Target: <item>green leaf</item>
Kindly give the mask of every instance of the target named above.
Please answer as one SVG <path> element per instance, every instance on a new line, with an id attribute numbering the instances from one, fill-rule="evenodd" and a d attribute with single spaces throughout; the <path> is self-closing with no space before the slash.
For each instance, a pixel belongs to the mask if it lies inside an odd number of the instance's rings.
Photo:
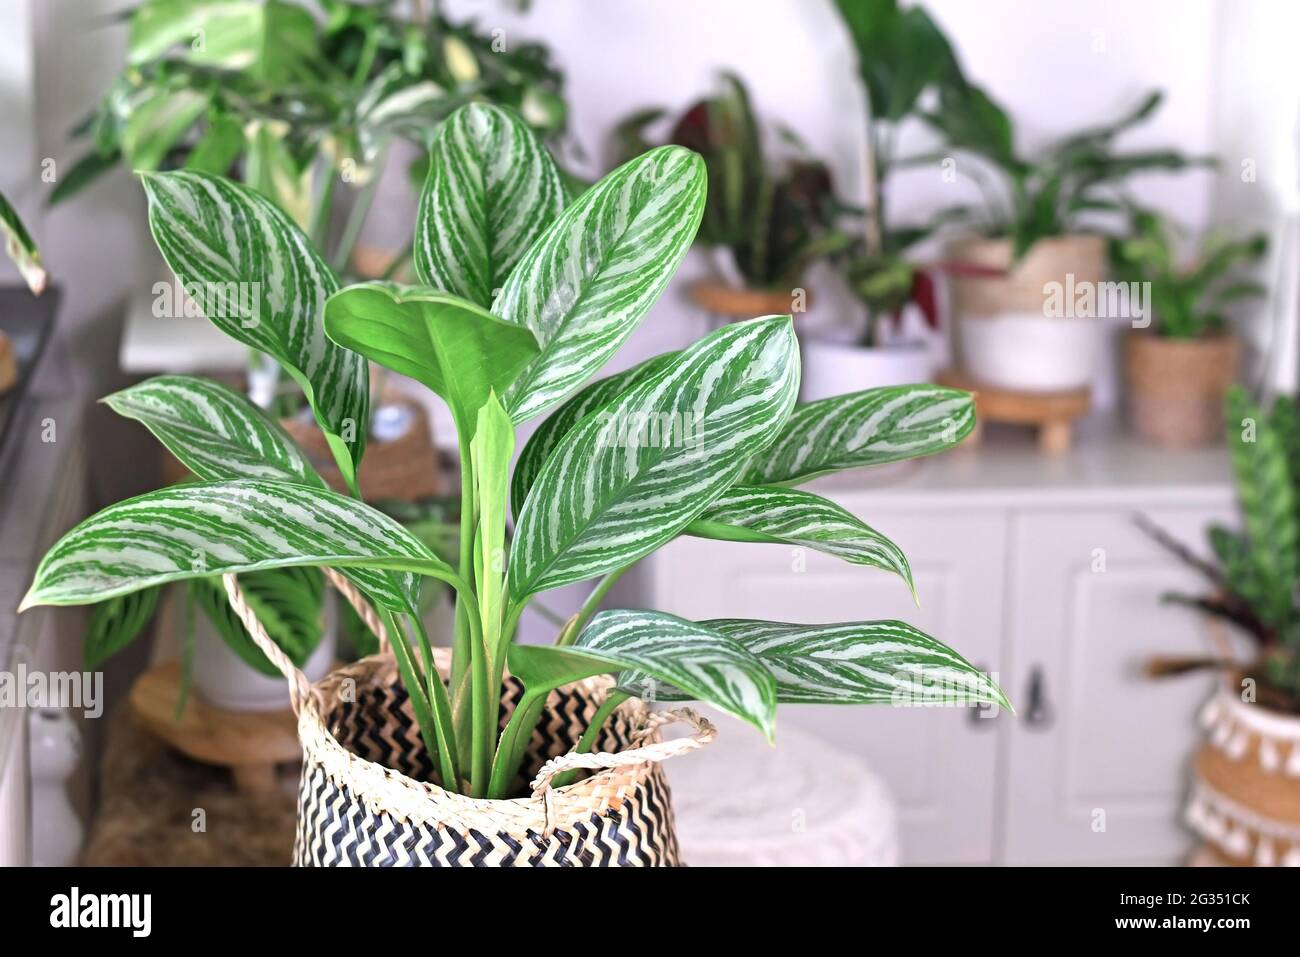
<path id="1" fill-rule="evenodd" d="M 799 381 L 798 352 L 790 316 L 741 322 L 722 328 L 682 352 L 677 362 L 623 393 L 572 428 L 550 454 L 527 497 L 518 520 L 508 572 L 509 592 L 515 602 L 542 590 L 587 579 L 623 567 L 668 542 L 738 478 L 750 457 L 769 443 L 792 406 Z"/>
<path id="2" fill-rule="evenodd" d="M 163 86 L 155 90 L 152 95 L 133 110 L 127 119 L 121 134 L 121 148 L 130 168 L 139 171 L 152 171 L 160 167 L 173 147 L 177 145 L 209 107 L 209 94 L 185 88 Z"/>
<path id="3" fill-rule="evenodd" d="M 888 463 L 933 454 L 956 445 L 974 428 L 975 418 L 974 400 L 969 393 L 932 385 L 913 385 L 872 389 L 798 405 L 771 446 L 756 458 L 742 478 L 746 485 L 795 485 L 831 471 Z"/>
<path id="4" fill-rule="evenodd" d="M 142 423 L 192 472 L 202 480 L 273 479 L 325 488 L 325 484 L 281 425 L 243 395 L 213 381 L 187 376 L 157 376 L 106 397 L 103 401 L 119 414 Z"/>
<path id="5" fill-rule="evenodd" d="M 324 595 L 324 579 L 318 570 L 310 568 L 281 568 L 240 575 L 239 584 L 246 601 L 272 640 L 300 668 L 318 645 L 323 635 L 322 606 Z M 229 603 L 221 578 L 196 578 L 187 582 L 191 597 L 203 611 L 226 644 L 250 667 L 268 676 L 279 677 L 281 673 L 258 647 Z"/>
<path id="6" fill-rule="evenodd" d="M 1295 493 L 1282 440 L 1243 388 L 1237 386 L 1228 393 L 1226 404 L 1228 444 L 1252 560 L 1277 598 L 1279 611 L 1290 607 L 1290 596 L 1297 577 L 1297 526 Z"/>
<path id="7" fill-rule="evenodd" d="M 35 243 L 15 210 L 4 195 L 0 193 L 0 235 L 4 236 L 6 253 L 18 268 L 21 275 L 35 296 L 43 292 L 47 279 L 47 274 L 43 266 L 40 255 Z"/>
<path id="8" fill-rule="evenodd" d="M 624 669 L 639 672 L 637 695 L 656 700 L 648 678 L 682 692 L 691 699 L 702 700 L 758 727 L 770 741 L 775 731 L 776 681 L 760 661 L 738 643 L 711 628 L 657 611 L 615 610 L 598 613 L 571 647 L 513 645 L 508 652 L 511 672 L 524 681 L 529 697 L 582 678 Z"/>
<path id="9" fill-rule="evenodd" d="M 907 559 L 899 547 L 837 504 L 812 493 L 796 489 L 773 487 L 732 486 L 686 528 L 687 534 L 726 541 L 782 543 L 811 548 L 843 559 L 853 564 L 873 566 L 900 575 L 915 597 L 915 587 Z"/>
<path id="10" fill-rule="evenodd" d="M 239 121 L 230 115 L 222 115 L 213 118 L 186 160 L 186 168 L 214 175 L 226 175 L 245 148 L 245 133 Z"/>
<path id="11" fill-rule="evenodd" d="M 993 681 L 950 648 L 904 622 L 892 620 L 810 625 L 735 619 L 701 621 L 701 626 L 730 638 L 755 656 L 776 678 L 778 699 L 781 703 L 930 705 L 991 703 L 1012 710 L 1009 701 Z M 621 676 L 620 688 L 639 694 L 645 684 L 644 675 Z M 688 699 L 696 696 L 679 688 L 657 688 L 659 700 Z"/>
<path id="12" fill-rule="evenodd" d="M 520 515 L 526 497 L 543 465 L 555 447 L 577 422 L 608 403 L 632 386 L 662 371 L 678 359 L 679 353 L 673 352 L 652 358 L 630 369 L 590 383 L 548 416 L 533 433 L 520 455 L 515 467 L 511 491 L 511 507 L 516 518 Z"/>
<path id="13" fill-rule="evenodd" d="M 390 283 L 372 282 L 348 287 L 330 297 L 325 308 L 325 329 L 332 340 L 391 370 L 420 381 L 448 402 L 465 442 L 473 435 L 476 416 L 494 392 L 501 395 L 539 350 L 529 329 L 506 322 L 468 301 L 427 288 L 401 287 Z"/>
<path id="14" fill-rule="evenodd" d="M 95 147 L 76 161 L 71 168 L 59 176 L 58 181 L 48 197 L 48 204 L 52 207 L 60 204 L 87 187 L 102 175 L 116 168 L 122 157 L 117 147 L 104 152 Z"/>
<path id="15" fill-rule="evenodd" d="M 84 668 L 90 671 L 98 670 L 102 663 L 132 642 L 153 618 L 161 590 L 156 587 L 118 596 L 98 604 L 91 609 L 84 644 Z"/>
<path id="16" fill-rule="evenodd" d="M 514 431 L 512 421 L 493 392 L 478 412 L 476 429 L 470 447 L 474 471 L 475 501 L 479 519 L 475 535 L 474 578 L 479 601 L 489 674 L 498 674 L 496 662 L 502 622 L 505 523 L 510 461 L 514 450 Z"/>
<path id="17" fill-rule="evenodd" d="M 528 126 L 512 111 L 484 103 L 473 103 L 456 110 L 441 127 L 431 147 L 429 171 L 420 199 L 413 258 L 416 272 L 423 283 L 488 308 L 522 255 L 562 212 L 566 201 L 565 189 L 551 156 Z"/>
<path id="18" fill-rule="evenodd" d="M 702 214 L 706 187 L 703 163 L 697 155 L 678 147 L 662 147 L 627 163 L 603 178 L 573 203 L 522 256 L 493 305 L 493 313 L 531 329 L 543 349 L 506 394 L 505 404 L 518 424 L 551 409 L 602 366 L 623 343 L 663 291 L 693 241 Z"/>
<path id="19" fill-rule="evenodd" d="M 170 581 L 280 567 L 327 566 L 345 568 L 354 581 L 385 606 L 399 611 L 418 602 L 418 573 L 450 581 L 455 576 L 450 567 L 392 519 L 354 499 L 322 489 L 279 482 L 245 481 L 178 485 L 119 502 L 86 519 L 61 538 L 40 561 L 33 585 L 20 606 L 89 604 Z"/>
<path id="20" fill-rule="evenodd" d="M 192 62 L 241 71 L 271 86 L 280 85 L 302 77 L 319 49 L 312 15 L 300 6 L 275 0 L 152 0 L 137 7 L 132 17 L 127 53 L 128 64 L 141 65 L 157 59 L 182 44 L 185 58 Z"/>
<path id="21" fill-rule="evenodd" d="M 368 418 L 368 371 L 364 358 L 334 344 L 325 335 L 322 318 L 327 298 L 338 289 L 338 281 L 306 237 L 271 201 L 251 190 L 218 177 L 187 171 L 143 175 L 149 202 L 150 225 L 163 257 L 210 321 L 228 335 L 273 357 L 293 376 L 305 394 L 350 486 L 364 451 Z"/>

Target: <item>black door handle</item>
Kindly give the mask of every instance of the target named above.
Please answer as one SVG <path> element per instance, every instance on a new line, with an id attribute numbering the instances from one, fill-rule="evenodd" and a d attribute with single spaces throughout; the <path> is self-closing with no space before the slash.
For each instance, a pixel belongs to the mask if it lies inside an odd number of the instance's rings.
<path id="1" fill-rule="evenodd" d="M 1027 697 L 1028 701 L 1025 716 L 1025 724 L 1035 730 L 1047 730 L 1054 722 L 1054 709 L 1048 699 L 1045 676 L 1041 666 L 1036 665 L 1031 670 Z"/>

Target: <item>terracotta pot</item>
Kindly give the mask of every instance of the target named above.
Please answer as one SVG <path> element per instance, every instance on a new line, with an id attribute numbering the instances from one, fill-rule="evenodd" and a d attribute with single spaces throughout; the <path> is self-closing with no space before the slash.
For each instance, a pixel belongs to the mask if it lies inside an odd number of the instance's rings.
<path id="1" fill-rule="evenodd" d="M 1300 716 L 1274 711 L 1261 704 L 1241 701 L 1239 677 L 1234 676 L 1219 689 L 1203 711 L 1201 719 L 1208 738 L 1193 761 L 1193 785 L 1186 813 L 1187 824 L 1231 863 L 1240 864 L 1300 866 Z"/>
<path id="2" fill-rule="evenodd" d="M 1015 267 L 1010 240 L 967 239 L 950 246 L 947 257 L 951 262 L 1004 271 L 1000 276 L 955 275 L 949 281 L 960 363 L 971 378 L 1004 389 L 1037 392 L 1065 391 L 1088 386 L 1098 369 L 1105 333 L 1099 318 L 1048 315 L 1048 283 L 1059 283 L 1064 290 L 1104 282 L 1106 274 L 1106 246 L 1101 236 L 1081 235 L 1047 239 L 1036 243 Z"/>
<path id="3" fill-rule="evenodd" d="M 807 311 L 811 304 L 810 293 L 802 289 L 802 301 L 797 303 L 792 291 L 773 291 L 734 287 L 716 280 L 702 280 L 690 286 L 690 296 L 695 303 L 712 314 L 730 319 L 750 319 L 762 316 L 795 314 L 796 305 L 799 313 Z"/>
<path id="4" fill-rule="evenodd" d="M 1240 355 L 1240 342 L 1231 335 L 1218 335 L 1202 339 L 1171 339 L 1135 330 L 1125 338 L 1125 371 L 1132 425 L 1138 434 L 1163 446 L 1180 447 L 1208 444 L 1222 436 L 1224 395 L 1235 379 Z"/>

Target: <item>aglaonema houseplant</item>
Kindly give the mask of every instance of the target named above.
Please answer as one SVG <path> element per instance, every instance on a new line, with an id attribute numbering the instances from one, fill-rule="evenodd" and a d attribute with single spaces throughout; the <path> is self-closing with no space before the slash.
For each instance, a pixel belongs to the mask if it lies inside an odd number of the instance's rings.
<path id="1" fill-rule="evenodd" d="M 963 80 L 942 85 L 937 106 L 925 115 L 956 155 L 956 171 L 981 189 L 982 205 L 956 205 L 943 214 L 965 225 L 968 235 L 951 246 L 947 258 L 962 268 L 952 281 L 952 300 L 961 362 L 972 377 L 993 386 L 1030 391 L 1059 391 L 1089 386 L 1100 360 L 1104 331 L 1098 319 L 1131 319 L 1137 305 L 1121 304 L 1121 316 L 1104 315 L 1097 291 L 1107 276 L 1106 239 L 1098 230 L 1098 216 L 1121 213 L 1132 201 L 1124 196 L 1126 181 L 1139 174 L 1182 171 L 1208 162 L 1170 149 L 1120 151 L 1116 140 L 1155 115 L 1163 96 L 1154 90 L 1118 119 L 1066 135 L 1028 158 L 1015 145 L 1015 128 L 1008 114 L 979 87 Z"/>
<path id="2" fill-rule="evenodd" d="M 1196 609 L 1248 643 L 1246 656 L 1220 632 L 1216 654 L 1151 660 L 1147 670 L 1157 677 L 1212 669 L 1224 678 L 1202 715 L 1208 739 L 1193 761 L 1194 782 L 1187 820 L 1200 835 L 1237 863 L 1300 865 L 1300 841 L 1295 838 L 1300 820 L 1300 602 L 1296 601 L 1300 572 L 1300 412 L 1291 396 L 1279 396 L 1267 410 L 1261 408 L 1237 385 L 1228 392 L 1225 411 L 1227 438 L 1241 516 L 1241 531 L 1217 525 L 1207 530 L 1211 557 L 1202 557 L 1145 518 L 1140 525 L 1159 543 L 1206 581 L 1204 594 L 1168 593 L 1163 600 Z"/>
<path id="3" fill-rule="evenodd" d="M 369 598 L 385 626 L 410 711 L 440 791 L 420 790 L 434 804 L 457 792 L 514 810 L 519 768 L 553 692 L 600 675 L 619 675 L 576 748 L 589 747 L 624 695 L 700 699 L 751 723 L 771 738 L 778 701 L 1006 703 L 994 682 L 940 643 L 898 620 L 806 625 L 735 620 L 691 622 L 654 610 L 597 611 L 612 582 L 640 559 L 678 535 L 796 544 L 895 573 L 911 586 L 911 572 L 898 546 L 830 501 L 795 487 L 818 474 L 938 452 L 959 442 L 974 425 L 970 395 L 929 385 L 881 389 L 796 406 L 800 365 L 790 315 L 727 325 L 681 352 L 659 356 L 618 375 L 588 382 L 644 317 L 692 243 L 706 201 L 704 162 L 687 149 L 663 146 L 623 165 L 569 204 L 551 156 L 513 112 L 473 104 L 452 114 L 434 144 L 414 241 L 420 287 L 371 282 L 342 288 L 303 234 L 263 197 L 220 178 L 189 172 L 145 175 L 154 235 L 173 270 L 205 282 L 264 282 L 265 309 L 257 325 L 215 316 L 223 331 L 275 357 L 301 385 L 342 468 L 352 475 L 366 448 L 367 358 L 420 381 L 446 401 L 458 428 L 463 506 L 458 561 L 446 562 L 390 518 L 352 497 L 328 491 L 286 437 L 253 404 L 226 389 L 222 415 L 177 396 L 142 421 L 202 479 L 105 508 L 65 535 L 44 558 L 22 607 L 98 602 L 166 581 L 301 566 L 335 567 Z M 519 618 L 532 599 L 553 587 L 596 579 L 590 598 L 549 646 L 516 643 Z M 415 607 L 424 576 L 448 584 L 457 596 L 450 665 L 442 670 Z M 517 426 L 547 414 L 510 473 Z M 502 728 L 503 687 L 523 685 Z"/>
<path id="4" fill-rule="evenodd" d="M 1263 295 L 1266 289 L 1244 272 L 1268 250 L 1264 234 L 1236 238 L 1222 232 L 1207 233 L 1194 260 L 1185 263 L 1178 255 L 1179 232 L 1168 220 L 1150 211 L 1134 210 L 1130 235 L 1110 241 L 1110 258 L 1114 279 L 1150 290 L 1144 316 L 1137 320 L 1125 343 L 1128 396 L 1133 426 L 1141 436 L 1166 446 L 1183 446 L 1209 443 L 1221 434 L 1224 396 L 1236 377 L 1241 345 L 1229 326 L 1226 310 L 1237 301 Z"/>
<path id="5" fill-rule="evenodd" d="M 849 238 L 836 227 L 843 209 L 834 195 L 829 168 L 809 155 L 792 130 L 780 130 L 785 155 L 774 156 L 743 80 L 729 71 L 719 77 L 717 93 L 693 103 L 673 125 L 666 142 L 696 151 L 703 159 L 711 185 L 697 240 L 713 253 L 716 276 L 692 287 L 693 298 L 713 314 L 729 318 L 750 318 L 761 312 L 787 312 L 809 308 L 805 277 L 811 264 L 844 247 Z M 634 113 L 619 124 L 613 136 L 620 162 L 650 150 L 647 130 L 667 115 L 662 108 L 647 108 Z"/>
<path id="6" fill-rule="evenodd" d="M 947 38 L 921 6 L 901 8 L 896 0 L 837 0 L 836 8 L 854 48 L 856 66 L 867 107 L 863 156 L 866 204 L 853 230 L 853 243 L 837 251 L 834 259 L 848 286 L 865 311 L 865 320 L 854 329 L 847 323 L 804 338 L 804 397 L 813 399 L 871 385 L 891 385 L 928 380 L 932 372 L 926 342 L 903 337 L 903 311 L 914 306 L 931 329 L 938 327 L 934 274 L 937 264 L 920 263 L 915 259 L 915 248 L 933 235 L 943 217 L 904 225 L 889 216 L 887 187 L 892 173 L 923 163 L 939 163 L 937 156 L 899 156 L 898 144 L 902 127 L 919 117 L 922 101 L 942 84 L 960 81 L 959 67 Z"/>

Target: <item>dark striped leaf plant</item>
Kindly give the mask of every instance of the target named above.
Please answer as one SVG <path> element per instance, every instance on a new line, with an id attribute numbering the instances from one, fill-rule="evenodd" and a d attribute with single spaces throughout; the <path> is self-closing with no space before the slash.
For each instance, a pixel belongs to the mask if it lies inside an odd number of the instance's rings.
<path id="1" fill-rule="evenodd" d="M 912 588 L 908 561 L 894 543 L 844 509 L 800 486 L 817 475 L 940 452 L 961 440 L 975 423 L 970 395 L 930 385 L 884 388 L 798 405 L 799 356 L 790 316 L 769 316 L 726 326 L 684 349 L 592 381 L 658 299 L 695 237 L 705 203 L 705 170 L 699 155 L 675 145 L 657 148 L 621 166 L 573 199 L 546 148 L 514 112 L 473 103 L 452 114 L 433 141 L 414 242 L 418 287 L 372 281 L 344 288 L 304 235 L 272 203 L 235 182 L 193 171 L 144 174 L 154 236 L 174 273 L 199 284 L 256 283 L 255 315 L 210 316 L 229 335 L 273 357 L 301 385 L 345 475 L 352 476 L 365 451 L 368 360 L 421 382 L 448 403 L 458 431 L 462 502 L 458 560 L 445 561 L 390 518 L 350 496 L 331 492 L 278 425 L 246 398 L 211 382 L 180 376 L 151 380 L 110 398 L 110 405 L 139 419 L 201 480 L 113 504 L 70 531 L 45 556 L 22 606 L 94 603 L 178 579 L 306 566 L 337 567 L 367 595 L 385 622 L 412 707 L 443 786 L 476 796 L 505 798 L 550 690 L 594 674 L 617 674 L 617 685 L 579 746 L 588 747 L 605 716 L 628 695 L 701 700 L 753 724 L 771 739 L 778 702 L 859 703 L 932 701 L 1007 704 L 996 684 L 945 645 L 898 620 L 809 625 L 731 619 L 693 622 L 660 611 L 597 609 L 613 582 L 637 561 L 679 535 L 803 546 L 892 573 Z M 517 643 L 519 617 L 532 600 L 550 588 L 592 580 L 591 597 L 546 646 Z M 457 595 L 450 674 L 440 678 L 416 607 L 425 576 L 445 582 Z M 500 735 L 497 710 L 506 669 L 524 683 L 524 697 Z M 544 416 L 513 468 L 516 428 Z"/>

